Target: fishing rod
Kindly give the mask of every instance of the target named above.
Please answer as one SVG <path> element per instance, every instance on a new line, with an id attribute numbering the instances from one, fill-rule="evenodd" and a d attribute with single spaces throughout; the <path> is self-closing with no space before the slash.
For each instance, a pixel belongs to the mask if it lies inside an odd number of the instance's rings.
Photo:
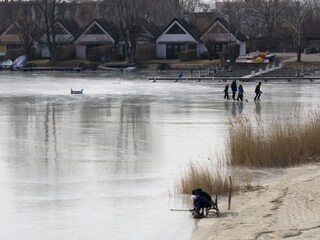
<path id="1" fill-rule="evenodd" d="M 191 211 L 188 209 L 170 209 L 170 211 L 189 211 L 187 212 Z"/>

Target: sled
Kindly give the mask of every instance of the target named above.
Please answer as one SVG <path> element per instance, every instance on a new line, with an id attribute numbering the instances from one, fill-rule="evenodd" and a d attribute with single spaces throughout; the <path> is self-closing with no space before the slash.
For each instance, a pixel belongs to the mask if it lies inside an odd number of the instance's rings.
<path id="1" fill-rule="evenodd" d="M 212 201 L 212 206 L 209 208 L 205 208 L 205 217 L 209 216 L 207 215 L 211 213 L 216 214 L 217 217 L 219 217 L 220 213 L 218 205 L 218 199 L 216 194 L 215 199 L 216 200 Z"/>

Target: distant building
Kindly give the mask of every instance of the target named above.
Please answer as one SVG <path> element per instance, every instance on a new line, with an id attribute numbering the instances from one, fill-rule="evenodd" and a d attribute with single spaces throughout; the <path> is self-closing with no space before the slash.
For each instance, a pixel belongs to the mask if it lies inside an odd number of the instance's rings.
<path id="1" fill-rule="evenodd" d="M 179 56 L 179 52 L 183 51 L 188 50 L 188 46 L 196 45 L 197 58 L 200 58 L 202 54 L 208 51 L 205 46 L 206 37 L 211 36 L 214 40 L 213 51 L 217 53 L 223 50 L 230 44 L 238 44 L 240 48 L 240 55 L 246 55 L 246 43 L 247 39 L 241 32 L 234 33 L 228 28 L 228 24 L 225 20 L 221 18 L 217 18 L 211 21 L 211 23 L 207 25 L 205 30 L 201 32 L 189 19 L 175 18 L 163 31 L 156 41 L 156 55 L 158 58 L 177 59 Z"/>
<path id="2" fill-rule="evenodd" d="M 108 46 L 114 51 L 119 51 L 118 45 L 120 38 L 120 33 L 117 27 L 113 24 L 105 20 L 101 19 L 95 19 L 89 24 L 74 42 L 76 46 L 76 58 L 84 59 L 96 57 L 95 48 L 102 46 Z M 102 57 L 107 57 L 106 55 Z"/>
<path id="3" fill-rule="evenodd" d="M 2 33 L 0 30 L 0 56 L 2 56 L 6 55 L 7 51 L 10 49 L 17 49 L 22 48 L 22 44 L 21 39 L 19 35 L 19 25 L 15 22 L 6 27 L 4 25 L 2 28 Z"/>
<path id="4" fill-rule="evenodd" d="M 74 21 L 69 19 L 60 19 L 56 21 L 55 26 L 55 41 L 57 45 L 57 46 L 62 45 L 68 45 L 73 44 L 73 42 L 80 32 L 80 28 L 78 24 Z M 50 56 L 47 43 L 47 37 L 45 33 L 43 33 L 39 40 L 37 44 L 37 55 L 42 58 L 49 58 Z"/>

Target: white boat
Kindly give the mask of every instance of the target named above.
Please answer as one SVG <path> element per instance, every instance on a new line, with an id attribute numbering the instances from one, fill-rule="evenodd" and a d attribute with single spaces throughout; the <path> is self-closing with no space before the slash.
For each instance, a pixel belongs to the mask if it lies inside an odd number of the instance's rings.
<path id="1" fill-rule="evenodd" d="M 12 67 L 13 63 L 13 61 L 9 59 L 4 61 L 0 64 L 2 68 L 3 69 L 10 69 Z"/>
<path id="2" fill-rule="evenodd" d="M 23 55 L 19 57 L 14 61 L 12 66 L 14 70 L 23 68 L 25 66 L 26 62 L 26 57 L 27 56 Z"/>
<path id="3" fill-rule="evenodd" d="M 264 63 L 268 63 L 273 62 L 276 56 L 276 54 L 273 54 L 265 52 L 254 52 L 243 56 L 239 56 L 236 60 L 236 63 L 245 63 L 249 64 Z"/>
<path id="4" fill-rule="evenodd" d="M 127 67 L 122 70 L 125 72 L 133 72 L 137 70 L 137 67 Z"/>
<path id="5" fill-rule="evenodd" d="M 110 71 L 121 71 L 121 69 L 116 67 L 109 67 L 99 66 L 98 68 L 103 70 Z"/>

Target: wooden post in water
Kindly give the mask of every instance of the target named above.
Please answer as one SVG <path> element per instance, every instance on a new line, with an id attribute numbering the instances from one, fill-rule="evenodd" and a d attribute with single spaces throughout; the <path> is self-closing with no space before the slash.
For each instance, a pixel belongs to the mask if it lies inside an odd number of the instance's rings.
<path id="1" fill-rule="evenodd" d="M 232 181 L 231 176 L 229 176 L 230 186 L 229 185 L 228 196 L 228 210 L 232 209 L 231 208 L 231 203 L 232 189 Z"/>

